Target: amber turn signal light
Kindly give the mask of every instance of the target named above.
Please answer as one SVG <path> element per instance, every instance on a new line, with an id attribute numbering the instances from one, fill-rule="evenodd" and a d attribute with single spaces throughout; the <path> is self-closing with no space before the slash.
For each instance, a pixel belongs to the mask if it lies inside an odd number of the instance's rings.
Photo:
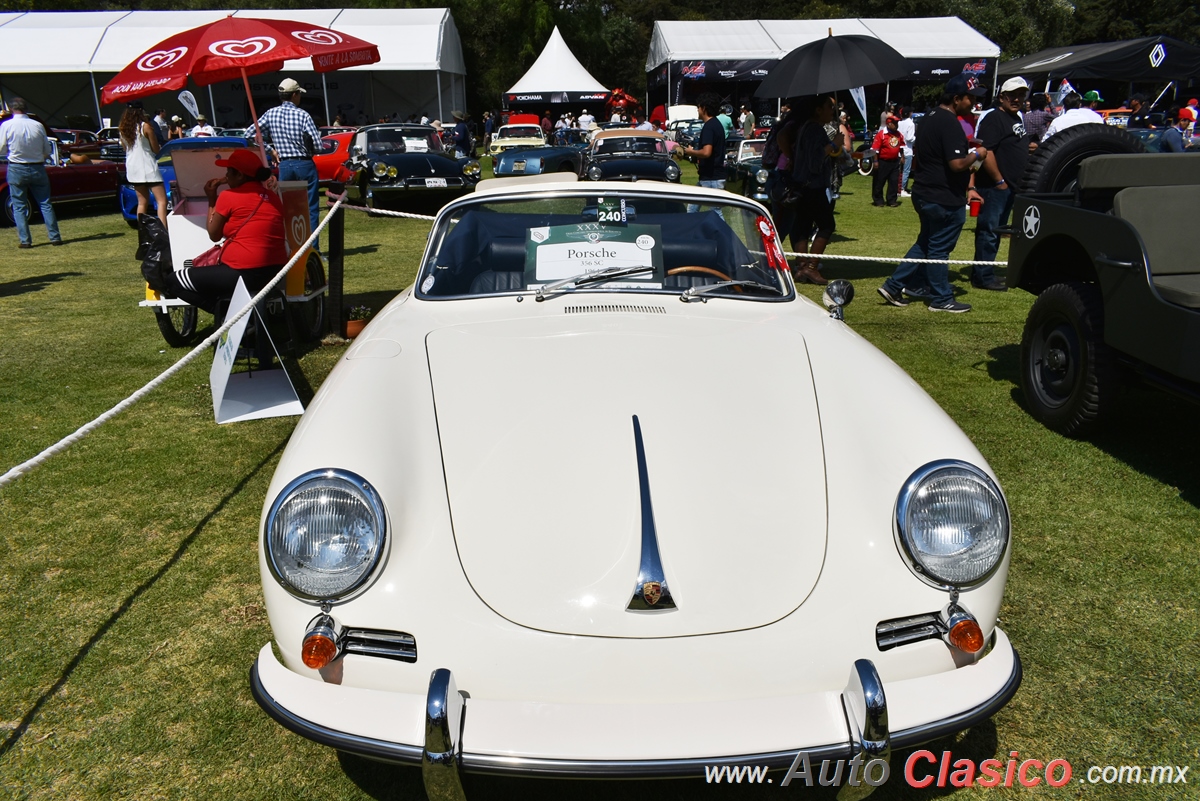
<path id="1" fill-rule="evenodd" d="M 974 619 L 964 619 L 957 622 L 949 631 L 949 640 L 951 645 L 967 653 L 976 653 L 984 647 L 984 637 L 980 627 Z"/>
<path id="2" fill-rule="evenodd" d="M 337 657 L 339 648 L 334 628 L 334 621 L 326 615 L 322 615 L 311 622 L 302 644 L 302 662 L 311 669 L 318 670 L 325 667 Z"/>

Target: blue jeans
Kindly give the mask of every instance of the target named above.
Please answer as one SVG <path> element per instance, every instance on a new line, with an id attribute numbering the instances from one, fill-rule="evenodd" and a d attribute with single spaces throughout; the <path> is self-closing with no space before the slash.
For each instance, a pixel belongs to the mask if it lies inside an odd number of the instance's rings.
<path id="1" fill-rule="evenodd" d="M 901 191 L 907 191 L 907 186 L 913 162 L 913 155 L 910 153 L 906 153 L 903 157 L 903 167 L 900 185 Z"/>
<path id="2" fill-rule="evenodd" d="M 947 206 L 923 201 L 919 195 L 914 195 L 912 199 L 913 207 L 920 217 L 920 231 L 916 242 L 906 254 L 906 258 L 937 259 L 948 259 L 956 245 L 966 218 L 966 210 L 964 205 Z M 948 264 L 921 264 L 902 262 L 883 285 L 889 292 L 896 294 L 906 287 L 918 288 L 923 283 L 927 283 L 931 290 L 931 303 L 940 304 L 953 300 L 953 292 L 949 284 Z"/>
<path id="3" fill-rule="evenodd" d="M 1015 196 L 1011 189 L 981 188 L 978 191 L 983 200 L 976 222 L 974 260 L 980 261 L 994 262 L 999 248 L 1000 236 L 996 229 L 1006 224 L 1014 204 Z M 996 278 L 994 268 L 989 265 L 973 265 L 971 278 L 972 284 L 979 285 L 995 282 Z"/>
<path id="4" fill-rule="evenodd" d="M 62 241 L 56 216 L 50 201 L 51 189 L 45 166 L 41 164 L 31 164 L 9 163 L 7 167 L 7 179 L 20 244 L 32 244 L 28 220 L 30 213 L 30 198 L 40 209 L 50 241 Z"/>
<path id="5" fill-rule="evenodd" d="M 700 187 L 724 190 L 725 186 L 725 179 L 719 179 L 717 180 L 701 180 L 697 182 Z M 687 213 L 696 213 L 700 208 L 700 204 L 688 204 L 687 209 Z M 719 216 L 724 217 L 719 206 L 716 210 Z"/>
<path id="6" fill-rule="evenodd" d="M 316 229 L 319 223 L 319 207 L 318 174 L 314 162 L 310 159 L 289 159 L 280 161 L 279 166 L 279 180 L 298 180 L 307 181 L 310 212 L 310 233 Z M 319 238 L 313 242 L 313 249 L 319 250 Z"/>

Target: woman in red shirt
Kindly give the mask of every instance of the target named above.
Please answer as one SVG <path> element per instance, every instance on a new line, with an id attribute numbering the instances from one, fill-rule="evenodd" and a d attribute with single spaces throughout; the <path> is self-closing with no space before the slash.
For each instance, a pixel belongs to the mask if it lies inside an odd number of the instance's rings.
<path id="1" fill-rule="evenodd" d="M 224 241 L 218 265 L 170 271 L 165 280 L 168 293 L 215 315 L 219 302 L 231 298 L 238 280 L 243 279 L 251 295 L 257 294 L 278 272 L 288 259 L 284 230 L 282 203 L 277 193 L 262 184 L 272 175 L 253 150 L 237 149 L 227 159 L 215 161 L 216 166 L 226 167 L 226 177 L 210 179 L 205 186 L 208 203 L 207 231 L 213 242 Z M 221 184 L 228 187 L 218 194 Z"/>
<path id="2" fill-rule="evenodd" d="M 884 190 L 886 187 L 887 205 L 894 207 L 899 205 L 897 198 L 898 193 L 902 153 L 905 142 L 903 137 L 898 131 L 898 118 L 893 115 L 887 115 L 885 129 L 878 132 L 872 144 L 872 149 L 879 154 L 874 174 L 872 192 L 874 206 L 884 206 Z"/>

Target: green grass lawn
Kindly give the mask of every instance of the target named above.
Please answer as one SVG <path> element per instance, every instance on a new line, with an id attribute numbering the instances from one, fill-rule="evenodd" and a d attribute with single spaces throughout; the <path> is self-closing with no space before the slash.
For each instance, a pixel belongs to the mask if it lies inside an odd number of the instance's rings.
<path id="1" fill-rule="evenodd" d="M 292 735 L 267 718 L 250 697 L 246 676 L 257 651 L 270 637 L 260 594 L 255 542 L 266 486 L 296 418 L 215 426 L 208 386 L 209 359 L 203 357 L 127 413 L 0 493 L 0 632 L 0 798 L 133 799 L 422 798 L 420 772 L 343 756 Z M 1014 700 L 990 722 L 930 748 L 969 758 L 1067 758 L 1076 772 L 1069 787 L 1031 791 L 1061 798 L 1196 798 L 1189 786 L 1091 786 L 1077 782 L 1092 765 L 1190 765 L 1200 773 L 1200 641 L 1196 581 L 1200 571 L 1200 476 L 1196 408 L 1156 393 L 1131 388 L 1108 431 L 1087 442 L 1064 439 L 1039 426 L 1022 410 L 1016 385 L 1019 336 L 1032 296 L 971 290 L 961 269 L 950 274 L 974 310 L 966 315 L 929 315 L 921 305 L 886 307 L 874 292 L 892 265 L 830 262 L 824 274 L 854 280 L 859 298 L 847 309 L 847 323 L 905 368 L 975 441 L 1000 477 L 1013 513 L 1014 554 L 1002 622 L 1025 662 L 1025 682 Z M 149 311 L 136 306 L 142 292 L 133 232 L 105 208 L 62 214 L 63 249 L 46 246 L 44 228 L 34 228 L 35 249 L 18 252 L 14 229 L 0 229 L 0 473 L 33 455 L 117 403 L 185 353 L 165 347 Z M 429 224 L 350 215 L 347 220 L 346 305 L 381 305 L 412 281 Z M 870 207 L 869 180 L 848 178 L 831 253 L 900 257 L 916 237 L 916 217 L 906 200 L 899 209 Z M 758 797 L 778 788 L 708 787 L 694 781 L 598 783 L 537 782 L 467 777 L 468 794 L 477 797 Z M 327 344 L 299 354 L 294 366 L 302 396 L 309 397 L 345 349 Z M 933 793 L 903 787 L 901 754 L 893 758 L 893 779 L 875 798 L 923 798 Z M 970 221 L 954 257 L 972 257 Z M 800 290 L 819 303 L 817 286 Z"/>

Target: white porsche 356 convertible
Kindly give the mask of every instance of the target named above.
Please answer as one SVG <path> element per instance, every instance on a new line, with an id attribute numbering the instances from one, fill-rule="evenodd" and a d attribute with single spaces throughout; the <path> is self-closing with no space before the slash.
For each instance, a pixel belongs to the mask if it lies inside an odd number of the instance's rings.
<path id="1" fill-rule="evenodd" d="M 263 646 L 251 672 L 252 690 L 261 707 L 283 726 L 318 743 L 373 758 L 422 766 L 431 796 L 461 796 L 461 772 L 608 777 L 704 775 L 705 765 L 792 767 L 798 758 L 866 760 L 860 795 L 886 777 L 888 751 L 951 734 L 988 718 L 1015 694 L 1022 674 L 1016 652 L 996 623 L 1011 555 L 1007 504 L 980 452 L 914 381 L 839 319 L 853 287 L 831 283 L 824 309 L 797 295 L 765 209 L 725 192 L 656 183 L 581 183 L 556 175 L 490 181 L 438 213 L 415 284 L 376 316 L 321 387 L 281 459 L 263 512 L 259 559 L 274 643 Z"/>

